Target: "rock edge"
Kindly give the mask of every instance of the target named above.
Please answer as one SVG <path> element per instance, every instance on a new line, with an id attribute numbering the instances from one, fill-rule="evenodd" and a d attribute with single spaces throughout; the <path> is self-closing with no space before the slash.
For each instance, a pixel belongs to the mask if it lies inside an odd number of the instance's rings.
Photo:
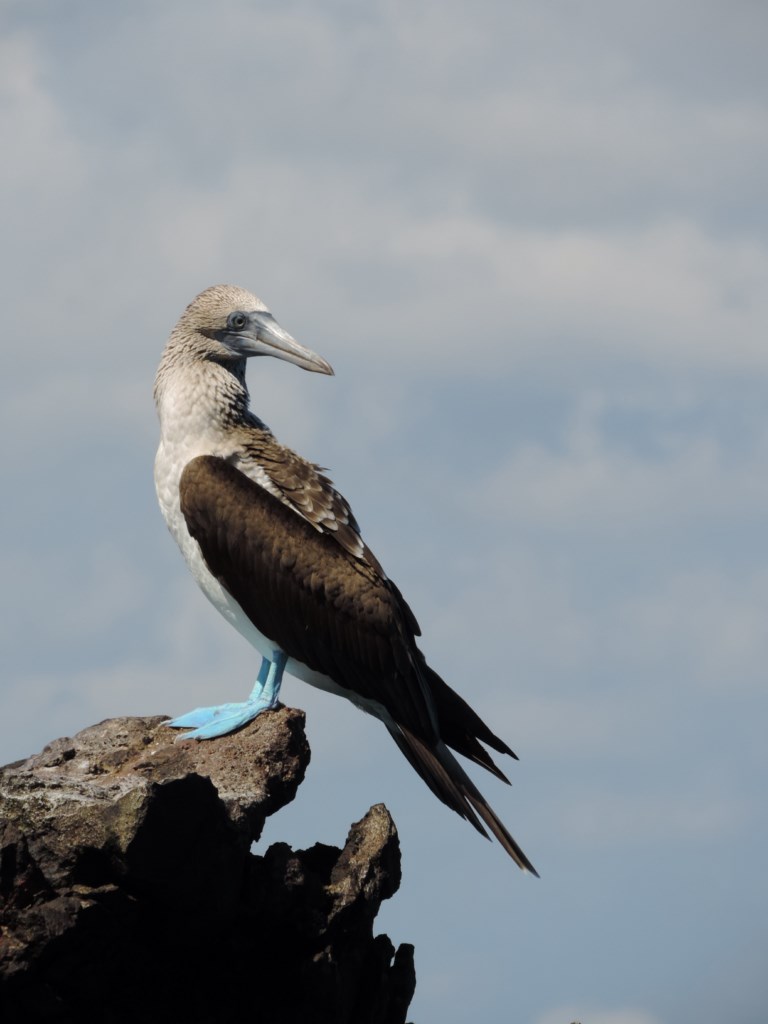
<path id="1" fill-rule="evenodd" d="M 310 759 L 302 711 L 283 708 L 262 715 L 238 733 L 207 743 L 177 743 L 161 717 L 112 719 L 51 743 L 40 754 L 0 769 L 0 1018 L 5 1022 L 72 1022 L 183 1021 L 187 1024 L 254 1021 L 266 1024 L 403 1024 L 415 986 L 412 945 L 394 947 L 386 935 L 373 936 L 373 923 L 382 901 L 396 893 L 400 882 L 400 852 L 396 829 L 386 807 L 378 804 L 352 826 L 343 849 L 319 844 L 301 852 L 277 842 L 261 857 L 250 852 L 267 819 L 294 798 Z"/>

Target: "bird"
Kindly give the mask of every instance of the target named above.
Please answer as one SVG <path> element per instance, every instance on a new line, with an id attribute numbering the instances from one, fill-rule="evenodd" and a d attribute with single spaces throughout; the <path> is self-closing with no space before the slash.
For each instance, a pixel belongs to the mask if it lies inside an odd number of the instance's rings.
<path id="1" fill-rule="evenodd" d="M 277 705 L 283 672 L 336 695 L 382 721 L 402 753 L 434 794 L 487 838 L 489 830 L 520 868 L 539 877 L 533 865 L 453 754 L 457 752 L 508 784 L 486 747 L 517 759 L 511 748 L 492 731 L 466 701 L 431 668 L 417 643 L 421 628 L 405 599 L 365 542 L 350 506 L 321 467 L 282 445 L 251 408 L 246 378 L 246 360 L 270 355 L 317 374 L 333 375 L 331 364 L 292 338 L 255 294 L 234 285 L 215 285 L 200 293 L 184 310 L 164 348 L 155 378 L 154 397 L 160 423 L 160 440 L 153 471 L 162 514 L 198 585 L 224 618 L 258 650 L 263 660 L 247 701 L 194 709 L 167 722 L 170 727 L 188 730 L 180 738 L 206 740 L 231 733 Z"/>

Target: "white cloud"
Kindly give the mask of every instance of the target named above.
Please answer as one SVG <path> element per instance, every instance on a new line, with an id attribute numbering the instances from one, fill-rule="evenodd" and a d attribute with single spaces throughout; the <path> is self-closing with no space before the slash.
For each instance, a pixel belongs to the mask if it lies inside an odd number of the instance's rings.
<path id="1" fill-rule="evenodd" d="M 0 137 L 5 140 L 5 155 L 0 168 L 0 179 L 7 196 L 13 189 L 27 195 L 34 193 L 41 217 L 52 213 L 55 203 L 64 200 L 68 190 L 82 183 L 84 167 L 81 153 L 71 138 L 65 113 L 53 94 L 47 81 L 48 61 L 33 31 L 18 31 L 5 34 L 0 42 Z M 28 224 L 37 238 L 40 225 Z M 50 173 L 53 166 L 56 170 L 55 176 Z M 12 207 L 3 212 L 11 213 Z"/>
<path id="2" fill-rule="evenodd" d="M 726 517 L 768 509 L 768 485 L 761 467 L 768 456 L 768 437 L 762 424 L 756 424 L 747 449 L 736 450 L 707 425 L 665 424 L 665 416 L 651 401 L 644 411 L 645 425 L 641 438 L 612 433 L 611 414 L 622 411 L 622 398 L 597 391 L 584 393 L 556 445 L 526 442 L 513 446 L 506 462 L 475 489 L 468 499 L 489 517 L 515 524 L 624 536 L 630 543 L 633 530 L 666 529 L 721 520 Z M 644 445 L 651 450 L 639 450 L 638 441 Z"/>
<path id="3" fill-rule="evenodd" d="M 608 360 L 625 359 L 668 369 L 682 364 L 724 368 L 765 367 L 764 327 L 768 319 L 768 304 L 761 284 L 768 271 L 768 252 L 750 239 L 717 240 L 690 223 L 667 221 L 634 229 L 563 231 L 520 229 L 476 216 L 405 223 L 381 236 L 391 260 L 410 263 L 422 284 L 408 322 L 426 328 L 416 349 L 407 331 L 395 333 L 392 343 L 409 347 L 412 363 L 440 351 L 440 365 L 471 372 L 474 365 L 491 373 L 507 372 L 527 360 L 564 359 L 573 364 L 596 355 Z"/>
<path id="4" fill-rule="evenodd" d="M 523 166 L 526 183 L 540 175 L 542 147 L 557 146 L 548 194 L 559 191 L 574 174 L 561 155 L 582 152 L 586 167 L 601 163 L 609 142 L 623 179 L 647 176 L 648 133 L 658 128 L 659 97 L 644 97 L 644 116 L 627 115 L 626 94 L 611 95 L 615 117 L 593 98 L 516 90 L 489 98 L 488 88 L 461 93 L 463 107 L 454 111 L 439 90 L 423 94 L 428 110 L 412 102 L 398 76 L 381 98 L 407 120 L 397 128 L 400 138 L 443 138 L 447 152 L 434 167 L 416 167 L 397 192 L 362 173 L 356 160 L 332 159 L 334 139 L 300 154 L 282 143 L 275 127 L 284 116 L 299 139 L 304 121 L 295 122 L 304 101 L 289 92 L 253 102 L 268 109 L 271 129 L 242 130 L 249 89 L 230 93 L 230 81 L 191 76 L 182 58 L 202 42 L 206 18 L 185 16 L 186 45 L 178 37 L 178 19 L 167 13 L 149 34 L 130 22 L 124 26 L 126 45 L 146 39 L 154 70 L 172 87 L 131 123 L 140 134 L 117 135 L 104 153 L 95 150 L 85 124 L 72 123 L 46 54 L 29 31 L 7 40 L 6 87 L 13 99 L 2 136 L 14 139 L 16 193 L 41 208 L 40 175 L 52 205 L 44 219 L 48 293 L 57 308 L 70 314 L 69 352 L 104 358 L 92 332 L 78 329 L 88 310 L 119 339 L 131 321 L 166 328 L 194 291 L 226 277 L 257 288 L 285 321 L 299 320 L 341 349 L 365 349 L 373 364 L 407 365 L 410 374 L 512 373 L 529 360 L 628 359 L 656 367 L 765 368 L 764 326 L 768 317 L 764 288 L 768 255 L 753 233 L 724 235 L 658 207 L 640 222 L 568 227 L 514 215 L 502 217 L 466 200 L 486 189 L 478 165 L 508 179 L 509 164 Z M 331 128 L 334 90 L 349 91 L 343 76 L 364 60 L 377 34 L 359 25 L 351 37 L 331 18 L 311 17 L 307 23 L 273 10 L 256 19 L 248 7 L 232 4 L 222 15 L 222 31 L 205 48 L 250 49 L 249 32 L 255 30 L 271 61 L 290 44 L 312 61 L 294 61 L 306 98 L 306 78 L 316 82 L 324 103 L 314 116 Z M 665 145 L 656 155 L 656 174 L 664 177 L 677 159 L 687 170 L 690 160 L 680 149 L 680 120 L 699 140 L 698 167 L 765 134 L 754 110 L 701 111 L 704 127 L 692 129 L 688 111 L 671 106 L 663 116 Z M 445 74 L 458 54 L 478 62 L 496 41 L 458 6 L 452 8 L 446 35 L 444 15 L 430 5 L 420 12 L 426 23 L 442 22 L 428 54 L 435 75 Z M 198 164 L 190 120 L 214 134 L 206 157 L 219 156 L 215 177 L 184 174 L 167 157 L 187 153 L 190 173 Z M 435 210 L 418 201 L 423 181 L 441 181 L 455 173 L 454 196 Z M 384 52 L 402 45 L 395 13 L 382 6 L 377 15 L 391 28 L 380 42 Z M 189 122 L 188 137 L 154 132 L 169 116 Z M 22 247 L 29 221 L 18 202 L 9 214 Z M 117 84 L 134 75 L 134 64 L 109 60 Z M 91 38 L 85 64 L 95 70 L 107 59 Z M 143 309 L 132 313 L 134 282 L 140 282 Z M 73 247 L 70 208 L 77 208 L 77 245 Z M 357 90 L 363 101 L 374 86 L 363 80 Z M 158 283 L 177 298 L 165 307 Z M 47 167 L 56 166 L 53 193 Z M 623 137 L 610 138 L 615 123 Z"/>
<path id="5" fill-rule="evenodd" d="M 695 685 L 723 693 L 761 693 L 765 683 L 765 666 L 768 661 L 768 638 L 765 627 L 765 610 L 768 606 L 768 570 L 761 568 L 751 571 L 720 572 L 705 568 L 697 571 L 673 573 L 663 579 L 653 592 L 626 596 L 620 603 L 614 624 L 619 646 L 627 646 L 630 638 L 637 659 L 679 678 L 676 687 Z"/>

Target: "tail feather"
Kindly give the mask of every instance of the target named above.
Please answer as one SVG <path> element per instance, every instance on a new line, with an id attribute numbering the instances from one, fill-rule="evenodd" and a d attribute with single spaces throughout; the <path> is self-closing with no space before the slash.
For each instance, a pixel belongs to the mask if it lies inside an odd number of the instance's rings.
<path id="1" fill-rule="evenodd" d="M 483 822 L 519 867 L 538 877 L 537 872 L 525 854 L 482 795 L 443 741 L 439 740 L 432 746 L 403 726 L 394 724 L 388 728 L 395 741 L 412 766 L 438 798 L 462 817 L 470 822 L 481 834 L 488 838 Z"/>
<path id="2" fill-rule="evenodd" d="M 424 676 L 435 707 L 440 726 L 440 733 L 446 743 L 458 752 L 482 765 L 499 777 L 507 781 L 485 750 L 479 746 L 478 740 L 500 753 L 506 754 L 517 760 L 517 756 L 505 742 L 496 736 L 469 704 L 444 681 L 424 660 L 419 667 Z M 485 755 L 485 759 L 477 756 L 477 748 Z"/>
<path id="3" fill-rule="evenodd" d="M 478 741 L 475 737 L 469 736 L 462 737 L 461 743 L 451 741 L 456 739 L 448 729 L 448 734 L 442 733 L 443 739 L 447 745 L 473 762 L 484 768 L 505 784 L 511 785 L 510 780 L 494 761 L 489 753 Z"/>

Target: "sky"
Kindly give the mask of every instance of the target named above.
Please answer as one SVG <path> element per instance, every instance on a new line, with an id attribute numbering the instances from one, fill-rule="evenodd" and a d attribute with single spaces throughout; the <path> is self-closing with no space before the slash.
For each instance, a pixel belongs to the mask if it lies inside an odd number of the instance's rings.
<path id="1" fill-rule="evenodd" d="M 12 761 L 108 716 L 168 714 L 248 695 L 260 659 L 199 594 L 157 511 L 151 471 L 158 434 L 151 385 L 165 338 L 186 304 L 206 286 L 227 281 L 257 292 L 288 332 L 333 363 L 336 377 L 321 377 L 271 359 L 249 365 L 252 406 L 284 442 L 325 467 L 352 505 L 367 541 L 418 615 L 428 660 L 521 756 L 505 765 L 514 787 L 472 774 L 542 875 L 532 879 L 432 797 L 379 725 L 343 702 L 286 678 L 282 699 L 305 710 L 313 763 L 294 804 L 270 821 L 258 849 L 276 841 L 343 844 L 348 827 L 378 800 L 390 807 L 401 836 L 404 884 L 378 917 L 376 929 L 416 946 L 417 989 L 409 1017 L 414 1023 L 763 1024 L 767 1001 L 766 665 L 768 661 L 768 287 L 768 65 L 764 57 L 768 12 L 762 0 L 649 0 L 645 3 L 466 0 L 77 2 L 0 0 L 0 252 L 3 308 L 0 446 L 2 454 L 0 762 Z"/>

